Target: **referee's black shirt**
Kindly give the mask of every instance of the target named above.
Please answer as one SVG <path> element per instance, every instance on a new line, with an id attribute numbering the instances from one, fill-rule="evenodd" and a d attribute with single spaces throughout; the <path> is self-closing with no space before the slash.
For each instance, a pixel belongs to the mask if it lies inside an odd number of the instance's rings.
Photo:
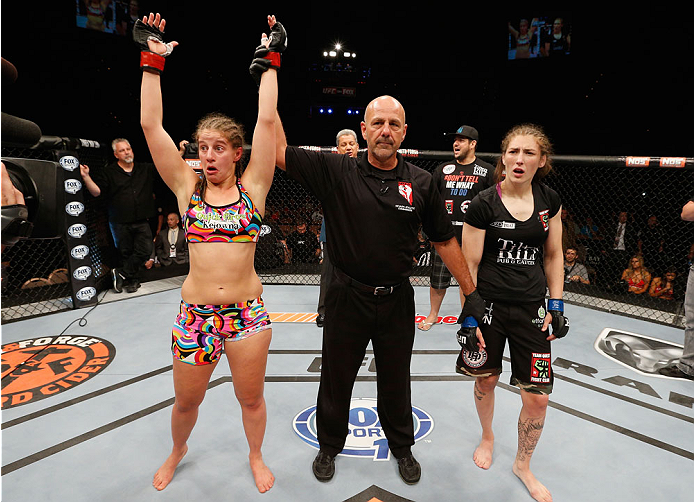
<path id="1" fill-rule="evenodd" d="M 155 177 L 155 168 L 153 164 L 135 162 L 131 172 L 127 173 L 116 163 L 110 163 L 102 170 L 94 174 L 94 181 L 101 190 L 101 195 L 106 197 L 110 222 L 118 223 L 132 223 L 156 216 L 156 206 L 153 198 Z"/>
<path id="2" fill-rule="evenodd" d="M 412 274 L 413 258 L 420 223 L 431 242 L 444 242 L 455 236 L 454 230 L 440 194 L 434 184 L 431 174 L 405 161 L 401 155 L 397 153 L 398 165 L 388 172 L 371 166 L 366 153 L 357 160 L 346 155 L 316 152 L 294 147 L 287 147 L 285 161 L 287 174 L 310 190 L 322 203 L 325 219 L 330 258 L 334 265 L 356 280 L 374 286 L 388 286 L 401 283 Z"/>

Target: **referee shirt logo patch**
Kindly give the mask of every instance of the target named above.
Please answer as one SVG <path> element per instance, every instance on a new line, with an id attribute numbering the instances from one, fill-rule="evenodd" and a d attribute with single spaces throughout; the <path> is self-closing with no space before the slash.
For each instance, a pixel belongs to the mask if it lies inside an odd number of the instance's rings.
<path id="1" fill-rule="evenodd" d="M 398 188 L 399 192 L 408 202 L 411 206 L 413 203 L 413 194 L 412 187 L 411 183 L 407 182 L 398 182 Z"/>

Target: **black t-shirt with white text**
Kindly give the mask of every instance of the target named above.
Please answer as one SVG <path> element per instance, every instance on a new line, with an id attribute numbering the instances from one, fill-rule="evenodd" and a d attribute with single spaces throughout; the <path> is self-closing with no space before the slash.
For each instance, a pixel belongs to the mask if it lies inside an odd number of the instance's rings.
<path id="1" fill-rule="evenodd" d="M 561 205 L 560 197 L 554 190 L 541 183 L 532 183 L 534 203 L 533 215 L 525 221 L 519 221 L 511 215 L 502 202 L 496 186 L 491 187 L 479 193 L 468 206 L 465 222 L 473 227 L 485 230 L 484 250 L 477 273 L 477 286 L 480 294 L 485 300 L 509 302 L 514 304 L 538 301 L 545 298 L 546 290 L 546 280 L 542 266 L 543 247 L 549 231 L 549 220 L 556 215 Z"/>
<path id="2" fill-rule="evenodd" d="M 434 181 L 444 200 L 445 208 L 450 217 L 452 222 L 456 229 L 456 237 L 460 243 L 463 223 L 468 204 L 477 193 L 493 185 L 494 166 L 480 159 L 476 158 L 473 162 L 466 164 L 460 164 L 454 160 L 439 165 L 433 172 Z"/>

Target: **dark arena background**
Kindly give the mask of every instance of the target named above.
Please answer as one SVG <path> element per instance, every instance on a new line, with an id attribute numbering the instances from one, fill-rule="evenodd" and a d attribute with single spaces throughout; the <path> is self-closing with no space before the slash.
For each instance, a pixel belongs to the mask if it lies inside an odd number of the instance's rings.
<path id="1" fill-rule="evenodd" d="M 692 23 L 661 4 L 640 2 L 623 9 L 587 2 L 569 12 L 535 3 L 531 9 L 475 7 L 456 8 L 403 6 L 394 9 L 356 2 L 351 10 L 309 1 L 297 9 L 271 3 L 259 8 L 236 9 L 229 19 L 209 20 L 214 7 L 142 0 L 138 3 L 113 2 L 102 31 L 86 28 L 80 5 L 48 3 L 32 16 L 31 36 L 14 20 L 29 15 L 23 6 L 3 6 L 3 57 L 17 67 L 18 79 L 2 84 L 2 112 L 36 123 L 44 136 L 37 146 L 18 143 L 3 116 L 2 157 L 58 161 L 61 155 L 73 155 L 96 172 L 113 159 L 109 143 L 115 137 L 129 138 L 138 161 L 150 161 L 139 123 L 139 56 L 121 19 L 124 11 L 162 11 L 167 20 L 167 39 L 180 41 L 163 77 L 165 126 L 176 142 L 189 138 L 199 116 L 219 110 L 239 119 L 252 131 L 255 114 L 255 85 L 246 71 L 267 12 L 274 12 L 287 28 L 291 38 L 280 76 L 279 108 L 290 144 L 330 148 L 336 132 L 345 127 L 357 130 L 366 105 L 375 95 L 392 94 L 404 104 L 409 128 L 403 147 L 410 160 L 428 171 L 449 158 L 451 145 L 442 134 L 466 123 L 480 130 L 479 157 L 494 163 L 502 135 L 517 122 L 541 123 L 553 141 L 557 157 L 549 184 L 559 191 L 567 214 L 565 232 L 570 233 L 593 279 L 590 286 L 568 287 L 566 300 L 677 325 L 682 320 L 682 301 L 687 265 L 692 258 L 692 228 L 679 220 L 679 210 L 692 194 L 692 151 L 684 118 L 692 104 Z M 65 222 L 60 218 L 61 235 L 35 235 L 3 253 L 2 322 L 93 303 L 96 297 L 76 299 L 80 284 L 69 275 L 82 263 L 70 262 Z M 656 216 L 664 247 L 656 262 L 645 264 L 657 278 L 671 265 L 678 271 L 674 301 L 625 294 L 619 282 L 626 264 L 607 260 L 610 236 L 619 213 L 626 210 L 630 223 L 645 230 L 649 216 Z M 103 202 L 80 189 L 85 208 L 81 216 L 88 229 L 79 244 L 88 244 L 96 293 L 109 288 L 109 271 L 117 263 Z M 287 235 L 302 218 L 315 233 L 320 227 L 320 204 L 278 171 L 270 194 L 268 213 Z M 562 57 L 545 57 L 539 49 L 526 59 L 517 58 L 511 28 L 523 17 L 532 18 L 540 34 L 560 14 L 573 43 Z M 265 283 L 317 284 L 319 263 L 298 265 L 263 259 L 259 250 L 258 270 Z M 148 280 L 186 272 L 179 267 L 148 270 Z M 414 284 L 427 285 L 428 270 L 425 259 L 416 267 Z M 163 186 L 159 206 L 166 212 L 168 194 Z M 343 46 L 331 57 L 337 42 Z M 60 171 L 55 183 L 64 183 Z M 541 49 L 540 37 L 532 44 Z"/>

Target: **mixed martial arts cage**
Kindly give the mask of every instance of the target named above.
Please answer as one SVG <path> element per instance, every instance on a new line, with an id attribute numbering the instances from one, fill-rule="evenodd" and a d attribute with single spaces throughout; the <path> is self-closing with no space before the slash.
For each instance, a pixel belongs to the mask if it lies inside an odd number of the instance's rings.
<path id="1" fill-rule="evenodd" d="M 577 248 L 579 262 L 586 266 L 590 284 L 566 283 L 564 298 L 567 302 L 680 327 L 683 323 L 683 300 L 688 270 L 694 254 L 694 223 L 683 222 L 680 217 L 681 208 L 694 194 L 694 158 L 676 157 L 607 157 L 562 155 L 554 157 L 554 170 L 544 181 L 560 194 L 563 206 L 564 244 Z M 113 159 L 110 144 L 77 140 L 51 148 L 2 148 L 2 159 L 37 159 L 54 163 L 59 191 L 54 211 L 66 211 L 63 236 L 22 240 L 2 253 L 2 323 L 43 314 L 95 304 L 99 293 L 112 287 L 110 272 L 119 260 L 109 228 L 105 202 L 79 187 L 79 168 L 64 159 L 73 156 L 96 171 Z M 302 187 L 277 169 L 268 198 L 264 222 L 274 226 L 272 241 L 257 248 L 256 269 L 264 284 L 320 284 L 319 259 L 298 263 L 288 260 L 282 244 L 301 222 L 305 222 L 309 232 L 319 235 L 322 217 L 320 203 Z M 672 299 L 652 297 L 648 289 L 642 294 L 631 293 L 621 275 L 636 254 L 641 255 L 652 280 L 663 277 L 668 270 L 675 270 Z M 414 286 L 428 286 L 431 267 L 429 242 L 421 235 L 421 242 L 413 242 Z M 453 160 L 448 151 L 422 151 L 407 149 L 400 152 L 413 164 L 430 171 L 443 162 Z M 619 215 L 624 212 L 627 217 L 626 251 L 617 252 L 613 250 Z M 79 216 L 87 231 L 77 242 L 67 229 L 74 228 L 71 213 L 81 202 L 84 207 Z M 143 271 L 143 280 L 187 273 L 179 267 L 161 267 Z M 495 166 L 498 155 L 479 153 L 479 157 Z M 334 148 L 308 147 L 325 152 L 335 152 Z M 75 256 L 75 247 L 83 251 Z"/>

